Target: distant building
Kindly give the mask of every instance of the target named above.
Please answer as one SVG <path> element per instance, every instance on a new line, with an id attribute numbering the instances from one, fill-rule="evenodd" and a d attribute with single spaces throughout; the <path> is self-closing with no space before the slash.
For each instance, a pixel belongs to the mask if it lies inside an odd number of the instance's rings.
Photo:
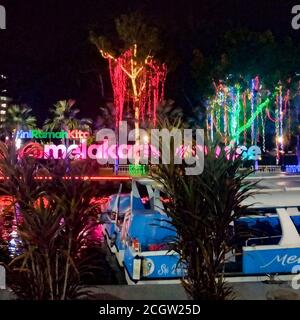
<path id="1" fill-rule="evenodd" d="M 3 124 L 5 120 L 8 104 L 10 103 L 11 99 L 8 95 L 6 85 L 6 81 L 7 77 L 3 74 L 0 74 L 0 130 L 3 126 Z"/>

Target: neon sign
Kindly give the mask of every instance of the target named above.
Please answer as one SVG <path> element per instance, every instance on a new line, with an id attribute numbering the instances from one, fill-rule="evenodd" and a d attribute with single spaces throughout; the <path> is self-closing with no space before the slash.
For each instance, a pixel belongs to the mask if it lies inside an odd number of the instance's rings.
<path id="1" fill-rule="evenodd" d="M 243 145 L 242 146 L 238 145 L 240 146 L 235 147 L 235 153 L 234 158 L 239 157 L 243 160 L 255 160 L 253 161 L 261 160 L 261 154 L 262 156 L 261 148 L 257 146 L 253 145 L 248 148 L 247 147 Z M 225 153 L 226 152 L 228 161 L 231 157 L 230 156 L 230 152 L 234 146 L 230 145 L 224 148 Z M 217 157 L 221 154 L 221 150 L 222 150 L 220 146 L 217 146 L 215 152 Z M 208 152 L 207 147 L 205 147 L 204 150 L 205 154 L 209 153 Z"/>
<path id="2" fill-rule="evenodd" d="M 243 160 L 261 160 L 261 153 L 262 155 L 261 149 L 260 147 L 253 145 L 248 148 L 245 146 L 238 146 L 236 150 L 237 155 L 241 155 Z"/>
<path id="3" fill-rule="evenodd" d="M 32 138 L 39 139 L 85 139 L 89 137 L 89 132 L 82 131 L 77 129 L 75 130 L 62 131 L 52 132 L 48 132 L 39 130 L 35 130 L 23 131 L 24 130 L 17 131 L 17 133 L 16 137 L 19 139 L 34 139 Z"/>
<path id="4" fill-rule="evenodd" d="M 74 159 L 86 159 L 88 158 L 96 160 L 104 159 L 105 160 L 128 159 L 133 158 L 139 154 L 147 158 L 150 154 L 156 158 L 160 158 L 160 152 L 153 146 L 148 144 L 134 145 L 110 145 L 110 147 L 106 141 L 102 144 L 93 144 L 89 145 L 85 142 L 78 144 L 72 144 L 68 146 L 62 144 L 58 145 L 52 144 L 48 144 L 42 145 L 36 142 L 30 142 L 23 147 L 19 152 L 20 156 L 31 156 L 36 158 L 53 159 L 63 159 L 67 158 Z M 238 146 L 235 151 L 236 156 L 241 156 L 243 160 L 261 160 L 261 149 L 257 146 L 251 146 L 248 148 L 245 146 Z M 231 146 L 225 147 L 225 151 L 228 155 L 228 160 Z M 217 146 L 216 151 L 217 157 L 221 152 L 221 148 Z M 139 174 L 146 174 L 146 172 L 141 172 L 142 168 L 139 169 Z M 136 167 L 132 167 L 132 171 L 136 171 Z M 197 147 L 203 151 L 200 145 Z M 205 153 L 207 153 L 207 149 L 205 146 Z"/>
<path id="5" fill-rule="evenodd" d="M 148 171 L 148 169 L 145 165 L 131 164 L 129 166 L 129 172 L 130 176 L 142 176 L 147 175 Z"/>
<path id="6" fill-rule="evenodd" d="M 31 142 L 27 144 L 19 151 L 20 157 L 29 156 L 36 158 L 53 159 L 64 159 L 68 157 L 70 159 L 86 159 L 88 158 L 99 161 L 103 160 L 107 161 L 112 160 L 114 164 L 116 159 L 122 159 L 135 158 L 138 154 L 142 154 L 145 158 L 151 154 L 159 158 L 159 151 L 153 146 L 146 144 L 135 146 L 137 145 L 110 145 L 110 147 L 106 141 L 102 144 L 93 144 L 89 145 L 85 142 L 78 144 L 72 144 L 68 146 L 62 144 L 58 145 L 52 144 L 48 144 L 42 145 L 36 142 Z"/>

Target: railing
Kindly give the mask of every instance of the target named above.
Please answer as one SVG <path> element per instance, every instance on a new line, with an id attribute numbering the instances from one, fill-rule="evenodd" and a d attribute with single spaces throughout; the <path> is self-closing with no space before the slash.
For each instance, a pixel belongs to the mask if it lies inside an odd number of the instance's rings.
<path id="1" fill-rule="evenodd" d="M 115 166 L 114 167 L 114 173 L 120 175 L 125 176 L 129 176 L 129 165 L 119 165 L 118 168 Z"/>
<path id="2" fill-rule="evenodd" d="M 262 173 L 280 173 L 282 172 L 281 167 L 282 166 L 269 165 L 265 165 L 267 166 L 259 166 L 256 168 L 252 167 L 253 170 L 255 170 L 255 174 Z"/>
<path id="3" fill-rule="evenodd" d="M 116 175 L 125 176 L 144 176 L 148 174 L 151 167 L 151 166 L 146 165 L 142 165 L 138 164 L 139 165 L 124 165 L 114 166 L 114 168 L 113 170 Z"/>

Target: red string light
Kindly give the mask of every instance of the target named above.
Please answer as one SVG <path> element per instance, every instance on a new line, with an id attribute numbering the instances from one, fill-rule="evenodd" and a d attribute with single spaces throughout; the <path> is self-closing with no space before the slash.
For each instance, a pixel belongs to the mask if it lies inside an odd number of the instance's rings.
<path id="1" fill-rule="evenodd" d="M 149 55 L 143 62 L 138 62 L 137 57 L 137 46 L 135 45 L 126 51 L 117 58 L 115 58 L 107 52 L 101 51 L 103 57 L 109 60 L 109 67 L 110 75 L 114 96 L 114 102 L 116 110 L 116 127 L 123 118 L 124 104 L 128 98 L 129 109 L 135 113 L 135 120 L 138 122 L 145 120 L 145 114 L 153 123 L 155 127 L 156 123 L 156 117 L 157 107 L 160 101 L 162 101 L 164 97 L 164 91 L 167 69 L 166 64 L 160 64 Z"/>

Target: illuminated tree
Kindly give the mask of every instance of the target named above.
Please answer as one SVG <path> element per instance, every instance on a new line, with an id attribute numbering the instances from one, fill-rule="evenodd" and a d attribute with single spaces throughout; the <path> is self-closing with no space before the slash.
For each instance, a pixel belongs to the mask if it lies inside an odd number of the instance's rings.
<path id="1" fill-rule="evenodd" d="M 116 27 L 119 37 L 124 44 L 124 46 L 119 54 L 114 53 L 112 49 L 108 49 L 107 41 L 102 37 L 91 35 L 91 40 L 97 47 L 104 58 L 108 60 L 111 81 L 114 94 L 114 103 L 116 111 L 116 127 L 118 127 L 119 122 L 123 120 L 124 110 L 125 107 L 134 114 L 135 124 L 136 129 L 140 128 L 140 123 L 145 121 L 145 118 L 150 118 L 154 126 L 156 123 L 156 113 L 159 102 L 163 100 L 164 92 L 164 87 L 167 69 L 165 64 L 161 64 L 156 61 L 151 53 L 152 51 L 151 44 L 155 48 L 157 47 L 156 30 L 147 27 L 143 21 L 142 17 L 135 13 L 129 16 L 123 16 L 116 20 Z"/>
<path id="2" fill-rule="evenodd" d="M 294 147 L 294 141 L 293 137 L 297 134 L 295 129 L 298 122 L 295 112 L 299 102 L 295 103 L 295 97 L 299 94 L 298 90 L 299 72 L 299 47 L 288 38 L 284 39 L 277 39 L 270 31 L 262 32 L 253 32 L 243 29 L 236 29 L 225 34 L 214 54 L 206 55 L 199 48 L 193 51 L 192 71 L 198 88 L 197 94 L 200 94 L 207 103 L 207 118 L 208 136 L 221 138 L 224 143 L 232 141 L 243 144 L 248 143 L 261 145 L 265 149 L 276 147 L 277 153 L 277 163 L 281 154 L 288 148 Z"/>
<path id="3" fill-rule="evenodd" d="M 241 79 L 237 80 L 232 83 L 229 81 L 222 81 L 214 82 L 215 90 L 215 94 L 209 101 L 207 125 L 211 141 L 220 136 L 225 144 L 234 143 L 238 145 L 242 143 L 245 145 L 250 141 L 252 145 L 261 145 L 264 152 L 266 148 L 266 126 L 273 128 L 275 137 L 274 141 L 276 146 L 277 154 L 276 158 L 278 164 L 282 153 L 283 153 L 290 142 L 293 129 L 292 125 L 293 111 L 291 106 L 293 98 L 298 94 L 298 89 L 294 91 L 291 78 L 284 82 L 279 81 L 276 86 L 269 88 L 262 82 L 259 75 L 249 81 L 249 85 L 245 84 Z M 295 83 L 298 87 L 298 82 Z"/>

